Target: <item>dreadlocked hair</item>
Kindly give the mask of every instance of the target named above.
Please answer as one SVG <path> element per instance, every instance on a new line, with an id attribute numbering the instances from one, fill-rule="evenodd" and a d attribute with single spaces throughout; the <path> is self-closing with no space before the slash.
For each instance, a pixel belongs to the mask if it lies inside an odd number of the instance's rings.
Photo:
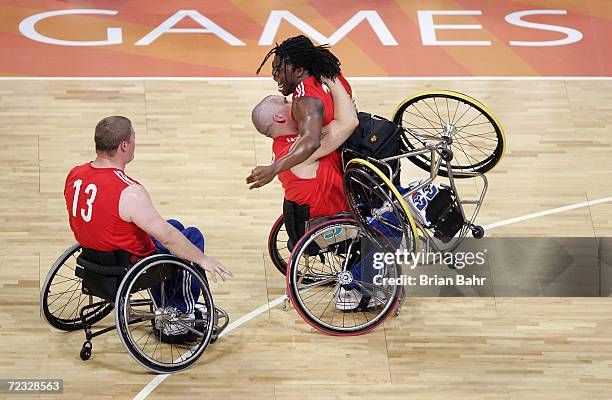
<path id="1" fill-rule="evenodd" d="M 305 69 L 320 83 L 322 77 L 333 79 L 341 73 L 340 62 L 336 56 L 331 53 L 328 45 L 315 46 L 310 39 L 303 35 L 299 35 L 285 40 L 280 45 L 276 44 L 266 55 L 256 73 L 258 74 L 269 58 L 273 55 L 278 55 L 285 64 L 290 64 L 296 67 L 301 67 Z"/>

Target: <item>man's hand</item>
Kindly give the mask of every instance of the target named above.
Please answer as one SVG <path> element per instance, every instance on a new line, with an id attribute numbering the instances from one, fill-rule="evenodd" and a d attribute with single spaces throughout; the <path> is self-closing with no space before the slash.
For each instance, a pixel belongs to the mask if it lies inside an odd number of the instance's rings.
<path id="1" fill-rule="evenodd" d="M 198 263 L 202 268 L 211 273 L 214 282 L 216 283 L 217 281 L 216 275 L 218 274 L 224 282 L 226 277 L 233 277 L 232 273 L 217 261 L 214 258 L 204 255 Z"/>
<path id="2" fill-rule="evenodd" d="M 253 184 L 249 187 L 250 191 L 252 189 L 261 187 L 271 182 L 278 173 L 278 171 L 275 164 L 267 166 L 258 166 L 252 170 L 250 175 L 245 179 L 247 184 Z"/>
<path id="3" fill-rule="evenodd" d="M 120 216 L 124 221 L 133 223 L 153 237 L 154 237 L 165 247 L 177 256 L 184 259 L 198 264 L 203 268 L 211 273 L 214 281 L 217 282 L 216 277 L 217 273 L 224 281 L 226 277 L 233 276 L 231 272 L 214 259 L 205 255 L 178 230 L 162 218 L 154 207 L 146 189 L 139 185 L 132 185 L 127 187 L 122 191 L 119 203 L 119 212 Z"/>

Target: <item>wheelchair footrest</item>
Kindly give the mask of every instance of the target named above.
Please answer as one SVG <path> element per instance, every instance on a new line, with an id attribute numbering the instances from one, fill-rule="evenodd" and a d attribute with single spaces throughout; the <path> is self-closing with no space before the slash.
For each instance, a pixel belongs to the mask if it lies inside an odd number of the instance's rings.
<path id="1" fill-rule="evenodd" d="M 219 336 L 227 327 L 229 323 L 229 317 L 226 311 L 225 311 L 219 307 L 215 306 L 214 323 L 212 338 L 211 342 L 216 341 Z M 220 320 L 223 320 L 221 324 L 220 325 Z"/>

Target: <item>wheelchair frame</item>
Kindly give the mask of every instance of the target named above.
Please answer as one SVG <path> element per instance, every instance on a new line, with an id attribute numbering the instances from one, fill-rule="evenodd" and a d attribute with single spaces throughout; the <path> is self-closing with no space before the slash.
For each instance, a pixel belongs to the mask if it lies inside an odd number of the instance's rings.
<path id="1" fill-rule="evenodd" d="M 156 373 L 174 373 L 189 367 L 202 355 L 209 343 L 214 343 L 229 323 L 229 316 L 224 310 L 215 306 L 204 271 L 200 266 L 193 264 L 173 255 L 163 254 L 155 254 L 144 258 L 132 265 L 127 266 L 124 274 L 108 273 L 106 277 L 120 277 L 120 283 L 112 300 L 102 297 L 100 293 L 85 293 L 82 273 L 89 267 L 79 264 L 78 257 L 74 269 L 76 278 L 71 279 L 70 287 L 74 289 L 66 305 L 78 299 L 77 308 L 80 317 L 71 319 L 61 319 L 70 323 L 58 322 L 59 318 L 51 312 L 48 297 L 58 273 L 70 257 L 80 250 L 81 246 L 77 243 L 68 248 L 56 261 L 47 275 L 41 293 L 41 313 L 48 323 L 56 328 L 67 331 L 83 329 L 85 333 L 85 340 L 80 352 L 81 360 L 88 360 L 91 355 L 93 338 L 116 329 L 123 345 L 131 356 L 144 367 Z M 151 287 L 138 288 L 135 292 L 131 291 L 141 278 L 147 281 L 146 272 L 159 264 L 181 266 L 194 271 L 189 274 L 201 275 L 197 279 L 202 282 L 210 307 L 214 312 L 205 318 L 211 321 L 212 329 L 206 328 L 207 335 L 177 319 L 176 323 L 199 337 L 203 337 L 204 343 L 199 345 L 198 354 L 194 353 L 192 346 L 185 344 L 196 357 L 192 360 L 187 359 L 181 364 L 159 362 L 133 349 L 136 344 L 132 343 L 131 332 L 124 332 L 123 328 L 138 323 L 152 322 L 161 317 L 169 309 L 161 309 L 154 304 Z M 115 324 L 93 332 L 92 326 L 108 315 L 115 308 Z M 130 299 L 130 295 L 145 289 L 149 295 L 149 299 Z M 77 290 L 87 297 L 88 304 L 81 307 L 82 301 L 80 297 L 73 298 Z M 131 307 L 148 307 L 150 312 L 135 312 Z M 164 286 L 165 276 L 160 284 Z M 165 295 L 162 288 L 162 302 Z M 94 296 L 101 299 L 94 302 Z M 96 264 L 87 260 L 87 264 Z M 69 278 L 61 274 L 62 279 Z M 223 318 L 223 324 L 217 324 Z"/>
<path id="2" fill-rule="evenodd" d="M 426 246 L 431 246 L 437 251 L 453 251 L 459 246 L 470 230 L 476 239 L 484 236 L 484 229 L 480 226 L 473 224 L 479 212 L 488 188 L 488 181 L 484 173 L 467 171 L 455 174 L 452 169 L 451 164 L 453 153 L 449 146 L 453 141 L 452 136 L 455 131 L 453 126 L 447 125 L 441 138 L 424 134 L 419 134 L 408 128 L 401 127 L 403 131 L 420 141 L 435 140 L 435 143 L 426 143 L 423 147 L 402 153 L 398 155 L 379 159 L 375 159 L 371 157 L 363 157 L 364 160 L 383 166 L 388 172 L 388 177 L 392 182 L 399 170 L 394 171 L 388 162 L 430 153 L 431 166 L 428 177 L 419 184 L 402 195 L 404 201 L 408 202 L 412 194 L 434 182 L 439 175 L 440 168 L 444 162 L 448 172 L 449 185 L 456 198 L 464 223 L 458 235 L 452 239 L 449 246 L 445 247 L 438 245 L 426 227 L 421 224 L 418 218 L 414 221 L 426 239 Z M 462 199 L 458 192 L 455 182 L 455 176 L 467 177 L 471 176 L 482 178 L 483 186 L 477 199 L 469 200 Z M 467 219 L 463 204 L 476 205 L 469 219 Z M 392 210 L 392 204 L 385 204 L 375 212 L 379 215 Z M 355 151 L 350 152 L 360 156 Z"/>

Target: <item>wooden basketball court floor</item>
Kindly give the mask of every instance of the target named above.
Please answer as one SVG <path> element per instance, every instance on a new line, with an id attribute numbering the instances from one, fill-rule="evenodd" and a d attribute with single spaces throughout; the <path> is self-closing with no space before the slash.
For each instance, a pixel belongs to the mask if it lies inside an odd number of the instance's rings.
<path id="1" fill-rule="evenodd" d="M 93 159 L 93 128 L 100 118 L 117 113 L 133 119 L 137 136 L 136 158 L 126 172 L 146 185 L 162 214 L 199 227 L 205 232 L 207 251 L 235 272 L 233 280 L 212 286 L 215 302 L 226 309 L 234 321 L 284 294 L 284 280 L 271 264 L 266 252 L 267 234 L 281 209 L 281 188 L 277 181 L 259 190 L 249 191 L 243 180 L 254 166 L 270 162 L 271 142 L 251 128 L 250 111 L 260 98 L 276 91 L 272 80 L 151 81 L 153 80 L 20 80 L 0 82 L 0 349 L 0 378 L 61 378 L 65 381 L 63 398 L 152 398 L 252 399 L 407 398 L 446 399 L 452 398 L 539 399 L 612 398 L 612 299 L 602 298 L 408 298 L 399 317 L 393 318 L 369 335 L 347 338 L 330 337 L 313 331 L 294 311 L 274 307 L 246 320 L 212 346 L 190 370 L 162 379 L 145 371 L 128 356 L 114 332 L 95 339 L 92 358 L 85 363 L 78 358 L 83 332 L 66 333 L 53 330 L 39 315 L 39 289 L 52 262 L 72 243 L 62 192 L 65 177 L 70 167 Z M 353 84 L 359 108 L 388 117 L 404 97 L 435 88 L 462 91 L 490 106 L 505 127 L 508 144 L 504 159 L 489 175 L 490 187 L 479 221 L 485 225 L 544 210 L 612 196 L 612 80 L 464 80 L 432 81 L 354 80 Z M 492 228 L 488 236 L 612 236 L 612 203 L 605 202 Z M 416 168 L 404 168 L 404 175 L 421 174 Z M 468 191 L 473 182 L 461 185 Z"/>

